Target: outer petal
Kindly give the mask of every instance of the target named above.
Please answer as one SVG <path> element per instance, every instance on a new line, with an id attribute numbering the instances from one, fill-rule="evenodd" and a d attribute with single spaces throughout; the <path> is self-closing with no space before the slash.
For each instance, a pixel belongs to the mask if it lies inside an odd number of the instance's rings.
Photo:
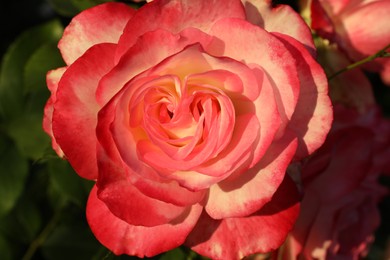
<path id="1" fill-rule="evenodd" d="M 94 45 L 100 43 L 117 43 L 121 35 L 126 24 L 136 11 L 123 3 L 106 3 L 86 10 L 74 17 L 69 25 L 65 29 L 63 36 L 58 45 L 64 59 L 67 64 L 71 64 L 89 48 Z"/>
<path id="2" fill-rule="evenodd" d="M 212 218 L 217 219 L 246 216 L 257 211 L 272 199 L 272 197 L 284 178 L 287 167 L 291 160 L 296 150 L 297 142 L 293 137 L 286 136 L 286 137 L 271 145 L 266 154 L 260 162 L 248 171 L 241 174 L 237 177 L 233 176 L 219 183 L 214 185 L 210 188 L 209 197 L 205 208 L 207 212 Z"/>
<path id="3" fill-rule="evenodd" d="M 291 120 L 288 125 L 288 129 L 290 129 L 297 135 L 299 142 L 299 146 L 295 158 L 298 160 L 312 153 L 322 145 L 325 140 L 327 134 L 330 130 L 333 118 L 332 104 L 328 95 L 328 88 L 327 79 L 322 68 L 312 57 L 308 52 L 300 43 L 289 36 L 275 33 L 278 37 L 295 57 L 301 86 L 297 105 Z"/>
<path id="4" fill-rule="evenodd" d="M 186 28 L 197 28 L 207 33 L 213 23 L 221 18 L 232 17 L 245 19 L 245 14 L 242 6 L 240 2 L 236 0 L 226 0 L 222 1 L 216 0 L 199 0 L 195 1 L 187 0 L 159 0 L 148 4 L 139 9 L 136 14 L 127 25 L 120 40 L 117 55 L 118 59 L 133 45 L 140 36 L 147 32 L 153 31 L 157 29 L 162 29 L 167 30 L 173 33 L 177 33 Z"/>
<path id="5" fill-rule="evenodd" d="M 170 223 L 175 223 L 183 218 L 190 210 L 192 206 L 184 207 L 178 206 L 149 197 L 142 193 L 131 183 L 131 179 L 126 176 L 125 168 L 124 165 L 117 162 L 114 162 L 106 156 L 105 152 L 100 149 L 98 150 L 99 166 L 99 178 L 97 183 L 98 189 L 98 196 L 107 206 L 113 214 L 130 224 L 135 225 L 148 226 L 148 227 Z"/>
<path id="6" fill-rule="evenodd" d="M 202 211 L 202 207 L 198 205 L 194 205 L 189 213 L 177 224 L 168 224 L 151 227 L 135 226 L 129 224 L 113 215 L 102 201 L 98 199 L 96 192 L 96 186 L 92 189 L 87 206 L 87 219 L 92 231 L 99 241 L 117 255 L 123 254 L 134 255 L 141 257 L 147 256 L 150 257 L 177 247 L 181 245 L 185 240 L 188 234 L 193 228 L 197 221 Z"/>
<path id="7" fill-rule="evenodd" d="M 56 139 L 69 161 L 78 174 L 83 177 L 89 179 L 97 179 L 96 147 L 97 141 L 95 133 L 95 129 L 97 120 L 97 113 L 100 108 L 95 99 L 95 93 L 98 83 L 102 76 L 108 72 L 113 66 L 113 56 L 116 44 L 100 44 L 92 47 L 87 52 L 68 68 L 62 77 L 59 83 L 57 93 L 57 100 L 54 105 L 53 122 L 53 132 Z"/>
<path id="8" fill-rule="evenodd" d="M 153 67 L 168 57 L 179 52 L 189 45 L 196 43 L 200 43 L 202 46 L 207 44 L 211 41 L 212 37 L 198 30 L 191 28 L 189 28 L 176 35 L 164 30 L 159 30 L 148 32 L 138 38 L 136 42 L 121 59 L 117 65 L 100 83 L 97 93 L 98 102 L 104 105 L 131 79 L 144 71 Z"/>
<path id="9" fill-rule="evenodd" d="M 62 67 L 48 72 L 46 77 L 47 85 L 51 93 L 51 95 L 45 106 L 44 110 L 43 127 L 44 131 L 51 137 L 52 141 L 52 147 L 61 158 L 65 155 L 59 146 L 53 134 L 52 127 L 52 120 L 54 107 L 53 106 L 56 101 L 56 96 L 58 85 L 58 83 L 66 69 L 66 67 Z"/>
<path id="10" fill-rule="evenodd" d="M 262 209 L 247 217 L 241 218 L 229 218 L 221 220 L 213 220 L 204 212 L 194 229 L 186 240 L 186 245 L 191 247 L 195 251 L 205 256 L 215 259 L 222 259 L 226 260 L 233 259 L 240 259 L 254 253 L 266 253 L 276 249 L 282 244 L 288 233 L 292 228 L 298 216 L 299 210 L 299 196 L 295 185 L 287 175 L 270 202 L 265 205 Z"/>
<path id="11" fill-rule="evenodd" d="M 274 8 L 271 6 L 271 1 L 259 0 L 242 0 L 245 7 L 246 16 L 248 21 L 263 28 L 268 31 L 280 33 L 288 35 L 300 41 L 309 50 L 312 55 L 315 55 L 315 48 L 310 29 L 300 15 L 287 5 L 280 5 Z M 287 23 L 290 26 L 286 26 Z"/>

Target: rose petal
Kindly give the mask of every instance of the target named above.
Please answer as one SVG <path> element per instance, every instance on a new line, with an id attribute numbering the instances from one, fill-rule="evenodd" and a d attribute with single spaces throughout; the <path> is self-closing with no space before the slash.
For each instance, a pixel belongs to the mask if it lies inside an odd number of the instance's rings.
<path id="1" fill-rule="evenodd" d="M 256 141 L 256 148 L 253 149 L 253 158 L 251 166 L 257 163 L 273 140 L 276 133 L 279 129 L 280 123 L 280 117 L 278 112 L 273 89 L 272 84 L 264 71 L 261 67 L 250 68 L 244 64 L 226 57 L 213 58 L 212 56 L 206 56 L 207 60 L 213 69 L 223 70 L 227 70 L 238 78 L 228 77 L 222 82 L 226 83 L 221 87 L 231 99 L 235 109 L 236 117 L 242 116 L 245 114 L 255 114 L 260 124 L 260 131 L 258 131 L 259 137 Z M 210 174 L 220 171 L 213 167 L 213 162 L 207 164 L 202 170 L 198 170 L 206 174 Z M 235 159 L 221 160 L 219 156 L 214 160 L 219 166 L 225 164 L 233 163 Z M 234 131 L 239 134 L 244 128 L 238 122 Z M 235 151 L 238 145 L 229 145 L 225 151 Z M 210 73 L 204 73 L 198 77 L 207 77 L 211 75 L 217 76 L 215 71 Z M 245 153 L 242 149 L 241 154 Z"/>
<path id="2" fill-rule="evenodd" d="M 278 94 L 274 90 L 270 77 L 266 74 L 262 68 L 258 67 L 259 68 L 253 68 L 252 70 L 254 74 L 257 78 L 260 86 L 261 83 L 261 92 L 257 99 L 253 101 L 255 107 L 256 115 L 259 121 L 260 125 L 260 138 L 254 150 L 253 155 L 252 161 L 249 167 L 252 167 L 259 162 L 259 161 L 264 155 L 271 144 L 275 139 L 277 139 L 276 135 L 284 130 L 281 126 L 281 121 L 277 105 L 275 94 Z M 239 107 L 243 106 L 243 103 L 237 106 Z"/>
<path id="3" fill-rule="evenodd" d="M 53 70 L 49 71 L 46 76 L 46 80 L 47 86 L 51 94 L 51 98 L 55 100 L 52 101 L 55 102 L 56 98 L 56 93 L 58 88 L 58 84 L 61 78 L 65 71 L 66 71 L 67 67 L 60 67 L 60 68 Z"/>
<path id="4" fill-rule="evenodd" d="M 217 38 L 209 45 L 205 49 L 208 53 L 218 56 L 226 56 L 243 62 L 250 67 L 258 68 L 260 65 L 265 73 L 270 76 L 278 109 L 282 122 L 282 124 L 277 135 L 280 137 L 283 134 L 284 128 L 288 123 L 295 109 L 299 93 L 299 89 L 300 85 L 294 58 L 281 42 L 274 36 L 257 26 L 243 20 L 229 18 L 220 20 L 214 24 L 214 25 L 209 33 Z"/>
<path id="5" fill-rule="evenodd" d="M 178 181 L 183 186 L 195 191 L 205 189 L 227 177 L 235 171 L 241 172 L 247 169 L 250 163 L 250 159 L 252 159 L 252 152 L 253 144 L 258 137 L 254 134 L 249 133 L 259 133 L 258 127 L 259 127 L 257 119 L 253 116 L 249 115 L 246 115 L 236 118 L 236 123 L 242 127 L 243 131 L 239 134 L 234 135 L 229 145 L 230 146 L 229 150 L 223 151 L 216 158 L 211 160 L 207 163 L 202 164 L 186 171 L 176 171 L 169 173 L 169 177 Z M 168 158 L 163 158 L 172 165 L 176 162 Z M 149 163 L 153 163 L 152 158 L 146 158 Z M 144 156 L 148 156 L 148 154 L 144 152 Z"/>
<path id="6" fill-rule="evenodd" d="M 206 211 L 212 218 L 217 219 L 246 216 L 257 211 L 263 206 L 270 201 L 275 192 L 278 188 L 284 177 L 287 168 L 296 150 L 297 144 L 297 140 L 290 136 L 285 136 L 284 138 L 272 144 L 265 155 L 259 163 L 247 171 L 240 174 L 239 176 L 235 175 L 217 184 L 213 185 L 210 189 L 207 203 L 205 207 Z"/>
<path id="7" fill-rule="evenodd" d="M 262 209 L 247 217 L 239 218 L 229 218 L 221 220 L 215 220 L 211 218 L 204 212 L 201 216 L 197 224 L 186 240 L 185 244 L 200 254 L 213 259 L 240 259 L 251 254 L 258 253 L 267 253 L 277 248 L 282 244 L 288 233 L 292 228 L 298 216 L 299 210 L 299 196 L 295 184 L 287 175 L 270 202 L 265 205 Z"/>
<path id="8" fill-rule="evenodd" d="M 106 3 L 88 9 L 82 12 L 73 18 L 71 22 L 66 28 L 58 45 L 62 55 L 65 61 L 68 65 L 72 63 L 84 53 L 87 49 L 96 44 L 103 43 L 117 43 L 121 34 L 126 24 L 136 11 L 123 3 Z"/>
<path id="9" fill-rule="evenodd" d="M 335 35 L 335 29 L 332 20 L 322 6 L 322 5 L 319 0 L 312 0 L 310 7 L 311 15 L 311 28 L 316 31 L 322 36 L 329 39 L 334 39 Z M 337 2 L 341 2 L 343 1 L 339 1 Z"/>
<path id="10" fill-rule="evenodd" d="M 56 139 L 70 163 L 79 175 L 88 179 L 97 179 L 96 147 L 97 138 L 96 140 L 95 130 L 97 119 L 97 114 L 99 107 L 95 99 L 95 93 L 98 83 L 102 76 L 108 72 L 113 66 L 113 56 L 116 46 L 115 44 L 100 44 L 92 47 L 81 57 L 77 61 L 70 65 L 62 77 L 58 85 L 57 95 L 57 99 L 54 105 L 53 122 L 53 132 Z"/>
<path id="11" fill-rule="evenodd" d="M 378 19 L 378 17 L 387 17 L 390 9 L 390 1 L 376 1 L 362 6 L 359 8 L 350 8 L 348 13 L 343 13 L 341 18 L 341 24 L 336 26 L 337 31 L 343 39 L 345 50 L 355 59 L 360 59 L 375 53 L 389 44 L 390 38 L 390 27 L 387 19 Z M 372 24 L 375 26 L 367 26 L 367 24 Z M 364 19 L 364 23 L 362 23 L 362 18 Z M 358 51 L 355 55 L 354 51 Z"/>
<path id="12" fill-rule="evenodd" d="M 186 0 L 182 1 L 176 0 L 163 0 L 159 1 L 154 1 L 140 8 L 127 25 L 120 40 L 117 55 L 117 60 L 135 43 L 140 36 L 147 32 L 155 31 L 157 29 L 163 29 L 175 34 L 186 28 L 195 28 L 207 32 L 212 24 L 216 21 L 222 18 L 231 17 L 245 19 L 245 14 L 242 6 L 240 2 L 235 0 L 226 0 L 222 1 L 214 0 L 200 0 L 196 1 Z"/>
<path id="13" fill-rule="evenodd" d="M 113 215 L 106 206 L 97 196 L 97 190 L 96 186 L 92 189 L 87 205 L 87 219 L 92 231 L 98 240 L 115 254 L 118 255 L 122 254 L 135 255 L 139 257 L 150 257 L 175 248 L 181 245 L 185 240 L 188 234 L 193 228 L 197 221 L 202 211 L 201 205 L 194 205 L 188 213 L 181 221 L 175 224 L 168 224 L 151 227 L 135 226 L 129 224 Z"/>
<path id="14" fill-rule="evenodd" d="M 100 175 L 97 183 L 99 199 L 103 201 L 114 215 L 130 224 L 135 225 L 148 226 L 148 227 L 170 223 L 174 222 L 181 218 L 183 215 L 187 214 L 191 207 L 182 207 L 167 203 L 160 200 L 151 198 L 140 192 L 136 187 L 132 185 L 130 178 L 127 176 L 124 165 L 114 161 L 113 161 L 100 149 L 98 149 L 99 167 L 99 173 Z"/>
<path id="15" fill-rule="evenodd" d="M 304 44 L 308 51 L 315 57 L 315 48 L 310 29 L 300 15 L 289 6 L 287 5 L 279 5 L 273 8 L 270 1 L 258 0 L 242 0 L 246 12 L 247 20 L 252 23 L 259 26 L 269 32 L 275 32 L 288 35 Z M 289 23 L 289 27 L 285 25 Z"/>
<path id="16" fill-rule="evenodd" d="M 66 67 L 62 67 L 55 70 L 52 70 L 47 73 L 46 79 L 47 85 L 51 93 L 51 95 L 45 106 L 44 111 L 43 126 L 43 130 L 51 137 L 52 143 L 52 148 L 54 149 L 58 156 L 63 157 L 64 155 L 63 151 L 62 151 L 57 142 L 53 134 L 52 127 L 52 121 L 54 108 L 53 106 L 56 101 L 56 96 L 58 85 L 58 83 L 66 69 Z"/>
<path id="17" fill-rule="evenodd" d="M 332 12 L 330 13 L 338 14 L 343 11 L 344 8 L 347 7 L 350 2 L 351 4 L 351 1 L 349 0 L 319 0 L 320 3 L 321 1 L 321 4 L 326 4 L 326 8 L 327 12 Z M 377 1 L 375 0 L 358 0 L 360 1 L 356 1 L 354 4 L 358 5 L 359 3 L 371 1 Z M 318 2 L 318 0 L 313 0 L 317 2 Z"/>
<path id="18" fill-rule="evenodd" d="M 312 153 L 322 145 L 325 140 L 326 136 L 330 129 L 333 119 L 332 105 L 328 93 L 327 78 L 321 66 L 317 63 L 303 46 L 296 40 L 286 35 L 274 33 L 285 45 L 293 55 L 296 61 L 296 65 L 301 85 L 298 102 L 291 120 L 288 125 L 288 129 L 292 130 L 298 138 L 299 144 L 295 159 L 301 159 Z"/>
<path id="19" fill-rule="evenodd" d="M 146 70 L 154 67 L 168 57 L 181 51 L 187 46 L 195 43 L 199 43 L 203 46 L 208 44 L 211 40 L 213 38 L 198 30 L 191 28 L 182 31 L 179 35 L 174 35 L 164 30 L 159 29 L 155 31 L 148 32 L 138 38 L 136 43 L 129 49 L 112 71 L 105 76 L 100 83 L 97 93 L 97 98 L 100 104 L 104 105 L 132 78 Z"/>

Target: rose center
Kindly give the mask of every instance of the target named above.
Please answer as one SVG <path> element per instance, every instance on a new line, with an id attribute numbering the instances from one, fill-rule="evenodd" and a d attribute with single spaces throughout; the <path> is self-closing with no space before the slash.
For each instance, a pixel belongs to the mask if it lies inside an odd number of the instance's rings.
<path id="1" fill-rule="evenodd" d="M 229 143 L 234 130 L 235 114 L 234 106 L 230 98 L 223 90 L 224 78 L 218 77 L 212 77 L 215 75 L 192 74 L 181 77 L 170 74 L 159 76 L 155 75 L 138 80 L 142 84 L 134 84 L 134 88 L 128 88 L 132 93 L 128 104 L 129 110 L 130 130 L 135 141 L 140 143 L 139 150 L 141 158 L 150 165 L 160 164 L 155 161 L 149 161 L 152 155 L 165 161 L 169 158 L 177 162 L 182 161 L 187 163 L 176 164 L 179 170 L 184 170 L 200 163 L 216 157 Z"/>

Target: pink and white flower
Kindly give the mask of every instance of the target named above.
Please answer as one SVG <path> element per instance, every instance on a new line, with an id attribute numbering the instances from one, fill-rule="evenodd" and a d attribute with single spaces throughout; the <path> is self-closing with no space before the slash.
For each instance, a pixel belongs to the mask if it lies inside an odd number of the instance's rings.
<path id="1" fill-rule="evenodd" d="M 159 0 L 150 2 L 136 11 L 121 3 L 108 3 L 89 9 L 76 16 L 65 30 L 59 46 L 67 66 L 48 73 L 48 85 L 52 94 L 45 109 L 44 129 L 52 137 L 54 149 L 66 158 L 81 177 L 97 181 L 87 204 L 87 219 L 97 239 L 116 254 L 152 256 L 184 244 L 203 255 L 217 259 L 234 259 L 258 252 L 268 252 L 279 247 L 294 224 L 299 208 L 299 197 L 294 184 L 284 172 L 292 159 L 299 159 L 313 153 L 323 142 L 332 122 L 332 111 L 327 91 L 327 81 L 322 69 L 311 55 L 315 53 L 309 29 L 297 14 L 287 6 L 271 7 L 269 1 L 211 1 Z M 289 27 L 283 26 L 289 21 L 296 21 Z M 230 235 L 239 229 L 241 234 Z"/>

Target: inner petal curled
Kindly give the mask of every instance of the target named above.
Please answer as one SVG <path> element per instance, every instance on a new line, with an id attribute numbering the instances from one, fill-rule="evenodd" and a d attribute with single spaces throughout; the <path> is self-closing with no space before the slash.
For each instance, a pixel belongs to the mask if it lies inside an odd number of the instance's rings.
<path id="1" fill-rule="evenodd" d="M 139 104 L 129 113 L 139 112 L 144 115 L 143 120 L 138 126 L 148 136 L 149 145 L 156 147 L 152 150 L 160 150 L 160 155 L 164 155 L 175 161 L 182 161 L 171 169 L 186 170 L 198 165 L 210 158 L 214 158 L 224 147 L 231 137 L 234 126 L 234 108 L 232 103 L 229 98 L 221 91 L 212 87 L 198 86 L 188 86 L 173 88 L 169 88 L 171 91 L 179 89 L 187 91 L 183 93 L 171 93 L 165 89 L 153 86 L 143 92 L 144 96 Z M 153 159 L 152 165 L 159 167 Z M 225 125 L 229 122 L 229 128 Z M 187 84 L 186 80 L 185 82 L 179 84 Z M 163 167 L 166 168 L 166 161 Z"/>

